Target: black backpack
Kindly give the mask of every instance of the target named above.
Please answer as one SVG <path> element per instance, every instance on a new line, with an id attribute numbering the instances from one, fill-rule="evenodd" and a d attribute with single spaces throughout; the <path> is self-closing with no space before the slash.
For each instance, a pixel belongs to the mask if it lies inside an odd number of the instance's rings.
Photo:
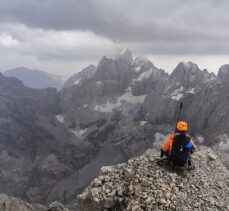
<path id="1" fill-rule="evenodd" d="M 172 162 L 175 166 L 184 167 L 188 159 L 190 151 L 190 149 L 185 146 L 190 142 L 190 137 L 184 134 L 179 134 L 177 135 L 176 135 L 173 142 L 171 151 L 170 156 L 170 158 Z"/>

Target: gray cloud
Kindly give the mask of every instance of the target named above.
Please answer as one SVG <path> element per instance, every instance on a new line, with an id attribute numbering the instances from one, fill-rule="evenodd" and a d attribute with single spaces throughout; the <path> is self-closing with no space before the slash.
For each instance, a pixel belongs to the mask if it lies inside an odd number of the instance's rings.
<path id="1" fill-rule="evenodd" d="M 32 29 L 28 28 L 23 25 L 8 24 L 6 25 L 0 26 L 0 50 L 4 51 L 5 53 L 22 54 L 25 56 L 34 56 L 41 60 L 50 60 L 54 59 L 69 60 L 92 60 L 96 58 L 98 59 L 104 55 L 110 54 L 116 47 L 116 46 L 111 40 L 98 36 L 93 33 L 89 31 L 60 31 L 37 29 Z"/>
<path id="2" fill-rule="evenodd" d="M 0 53 L 28 56 L 36 58 L 41 61 L 56 60 L 70 61 L 77 60 L 81 61 L 98 60 L 102 55 L 106 55 L 110 56 L 122 48 L 130 48 L 136 55 L 171 55 L 169 56 L 194 55 L 204 56 L 211 55 L 219 55 L 226 56 L 229 52 L 229 44 L 228 40 L 229 34 L 229 0 L 194 0 L 190 1 L 178 0 L 116 0 L 112 1 L 104 0 L 68 0 L 64 1 L 58 0 L 0 0 Z"/>
<path id="3" fill-rule="evenodd" d="M 105 36 L 115 41 L 142 42 L 162 41 L 164 42 L 202 40 L 208 38 L 211 40 L 217 37 L 226 38 L 228 35 L 228 30 L 218 36 L 219 32 L 229 27 L 229 16 L 228 14 L 229 2 L 225 0 L 213 1 L 215 0 L 196 0 L 192 1 L 172 0 L 162 0 L 158 1 L 146 0 L 117 0 L 113 1 L 101 0 L 69 0 L 65 1 L 53 0 L 43 0 L 39 1 L 35 0 L 2 0 L 0 3 L 0 20 L 3 22 L 23 23 L 29 27 L 36 27 L 45 29 L 64 30 L 90 30 L 101 36 Z"/>

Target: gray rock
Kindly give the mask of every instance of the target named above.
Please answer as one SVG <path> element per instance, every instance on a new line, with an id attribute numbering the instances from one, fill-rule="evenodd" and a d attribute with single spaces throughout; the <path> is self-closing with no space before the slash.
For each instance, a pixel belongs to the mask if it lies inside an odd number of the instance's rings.
<path id="1" fill-rule="evenodd" d="M 217 155 L 214 154 L 210 152 L 207 154 L 209 159 L 212 160 L 216 160 L 217 159 Z"/>
<path id="2" fill-rule="evenodd" d="M 129 169 L 124 169 L 124 176 L 128 179 L 132 179 L 134 177 L 134 173 Z"/>
<path id="3" fill-rule="evenodd" d="M 26 202 L 25 202 L 20 199 L 14 197 L 10 197 L 5 194 L 0 193 L 0 210 L 3 211 L 47 211 L 47 208 L 39 204 L 30 204 Z"/>
<path id="4" fill-rule="evenodd" d="M 106 175 L 110 177 L 109 182 L 104 182 L 103 187 L 109 187 L 109 193 L 105 193 L 98 190 L 97 195 L 98 201 L 100 206 L 97 210 L 105 210 L 105 204 L 109 204 L 109 209 L 114 211 L 118 207 L 123 207 L 119 210 L 127 211 L 132 210 L 189 210 L 194 208 L 201 209 L 204 205 L 204 209 L 209 210 L 226 210 L 228 205 L 228 194 L 229 188 L 227 184 L 229 181 L 229 171 L 217 160 L 214 162 L 209 162 L 209 154 L 215 155 L 213 151 L 206 147 L 198 147 L 193 159 L 200 165 L 194 172 L 180 172 L 175 171 L 171 174 L 172 168 L 168 166 L 165 168 L 161 167 L 156 164 L 157 156 L 152 154 L 145 154 L 142 156 L 130 160 L 125 164 L 112 167 L 112 170 Z M 80 194 L 78 197 L 79 210 L 85 210 L 89 211 L 96 210 L 96 207 L 92 203 L 95 199 L 93 195 L 85 200 Z M 87 193 L 89 195 L 95 191 L 94 183 L 93 181 L 83 193 Z M 123 172 L 127 172 L 128 180 L 122 176 Z M 131 173 L 135 168 L 135 176 L 133 177 Z M 124 190 L 123 194 L 119 194 L 120 190 Z M 88 204 L 92 204 L 90 208 L 88 208 Z M 153 161 L 151 163 L 147 162 L 149 160 Z M 112 182 L 113 186 L 108 185 Z M 100 187 L 101 191 L 104 188 Z M 207 184 L 205 188 L 205 183 Z"/>

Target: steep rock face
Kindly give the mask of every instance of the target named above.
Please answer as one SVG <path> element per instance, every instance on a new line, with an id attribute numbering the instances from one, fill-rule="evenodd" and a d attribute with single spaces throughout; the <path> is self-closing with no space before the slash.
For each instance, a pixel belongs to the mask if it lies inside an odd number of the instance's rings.
<path id="1" fill-rule="evenodd" d="M 229 79 L 229 65 L 227 64 L 222 66 L 221 66 L 218 73 L 218 77 L 223 81 L 228 81 Z"/>
<path id="2" fill-rule="evenodd" d="M 205 70 L 200 70 L 197 65 L 190 62 L 186 63 L 181 62 L 169 77 L 168 81 L 166 81 L 165 86 L 161 89 L 151 92 L 146 98 L 144 105 L 144 119 L 157 126 L 160 125 L 171 125 L 176 119 L 178 106 L 180 101 L 183 101 L 185 106 L 181 114 L 181 118 L 185 120 L 189 123 L 191 133 L 200 134 L 207 140 L 206 144 L 211 144 L 210 139 L 213 143 L 219 134 L 227 132 L 224 125 L 228 125 L 226 115 L 223 120 L 220 113 L 227 113 L 228 108 L 224 105 L 228 102 L 227 94 L 225 90 L 228 85 L 226 82 L 222 82 L 215 74 L 209 73 Z"/>
<path id="3" fill-rule="evenodd" d="M 88 159 L 83 146 L 78 138 L 73 133 L 69 131 L 57 120 L 55 116 L 59 111 L 59 97 L 56 89 L 52 88 L 41 90 L 25 87 L 20 81 L 14 78 L 9 78 L 0 74 L 0 156 L 1 160 L 0 165 L 0 187 L 1 191 L 11 195 L 25 199 L 31 202 L 38 202 L 47 204 L 57 199 L 57 200 L 69 202 L 73 197 L 74 193 L 68 194 L 64 188 L 60 184 L 64 181 L 69 181 L 76 172 L 76 170 L 86 163 Z M 58 184 L 60 187 L 59 190 L 54 190 Z M 79 149 L 78 145 L 82 146 Z"/>
<path id="4" fill-rule="evenodd" d="M 188 172 L 184 172 L 172 169 L 168 163 L 161 166 L 157 165 L 158 155 L 150 153 L 144 155 L 140 157 L 134 158 L 125 163 L 110 167 L 103 168 L 99 177 L 97 177 L 83 193 L 78 196 L 78 207 L 80 211 L 121 210 L 197 210 L 229 210 L 228 193 L 229 189 L 228 185 L 229 179 L 229 172 L 221 163 L 212 150 L 206 147 L 199 147 L 193 157 L 197 167 L 196 171 Z"/>
<path id="5" fill-rule="evenodd" d="M 21 81 L 22 81 L 25 86 L 38 89 L 42 89 L 50 87 L 57 88 L 55 89 L 59 90 L 62 88 L 62 85 L 60 81 L 57 79 L 61 78 L 57 76 L 52 76 L 52 75 L 42 71 L 38 70 L 33 70 L 23 67 L 18 67 L 20 68 L 11 69 L 4 72 L 4 75 L 10 77 L 15 77 Z"/>
<path id="6" fill-rule="evenodd" d="M 206 83 L 213 80 L 216 80 L 216 75 L 208 73 L 206 70 L 201 71 L 197 65 L 191 62 L 182 62 L 178 64 L 178 65 L 172 73 L 169 78 L 169 80 L 170 84 L 177 85 L 178 85 L 185 88 L 190 88 L 190 89 L 194 87 L 201 86 Z"/>
<path id="7" fill-rule="evenodd" d="M 77 73 L 72 76 L 66 81 L 64 85 L 64 89 L 70 88 L 76 84 L 82 83 L 83 81 L 92 77 L 93 77 L 94 74 L 96 70 L 96 66 L 94 65 L 89 65 L 88 67 L 84 68 L 81 72 Z"/>

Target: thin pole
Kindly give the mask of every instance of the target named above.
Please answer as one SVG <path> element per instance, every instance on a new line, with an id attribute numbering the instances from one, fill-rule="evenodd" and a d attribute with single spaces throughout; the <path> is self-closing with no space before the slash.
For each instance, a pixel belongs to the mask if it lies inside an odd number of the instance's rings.
<path id="1" fill-rule="evenodd" d="M 180 102 L 179 110 L 178 115 L 178 116 L 175 127 L 174 138 L 177 130 L 177 124 L 180 118 L 180 113 L 183 106 L 183 102 Z"/>

